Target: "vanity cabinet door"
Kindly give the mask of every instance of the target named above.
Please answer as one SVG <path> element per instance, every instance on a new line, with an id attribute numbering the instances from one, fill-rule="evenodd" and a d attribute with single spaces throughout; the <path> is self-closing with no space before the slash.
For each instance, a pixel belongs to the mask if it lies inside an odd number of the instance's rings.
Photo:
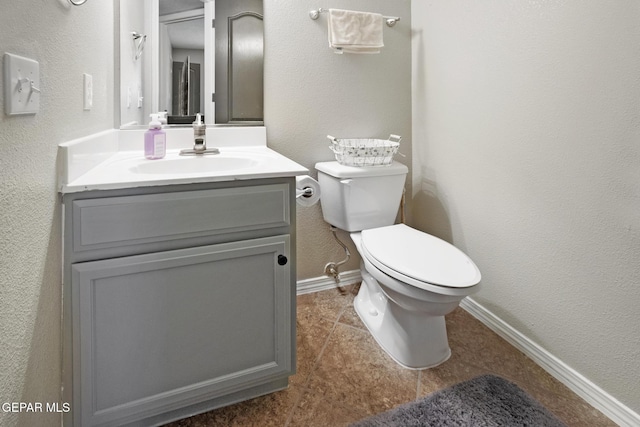
<path id="1" fill-rule="evenodd" d="M 71 268 L 71 290 L 73 327 L 74 401 L 74 424 L 83 426 L 128 424 L 153 417 L 176 408 L 192 405 L 236 392 L 272 378 L 285 378 L 294 371 L 295 336 L 292 321 L 295 310 L 295 291 L 290 279 L 290 243 L 288 235 L 283 235 L 200 247 L 73 264 Z"/>

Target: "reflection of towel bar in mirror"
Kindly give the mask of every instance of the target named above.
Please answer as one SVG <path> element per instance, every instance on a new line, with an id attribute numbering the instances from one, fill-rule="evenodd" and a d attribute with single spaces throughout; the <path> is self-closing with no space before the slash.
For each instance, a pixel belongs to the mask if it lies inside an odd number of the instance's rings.
<path id="1" fill-rule="evenodd" d="M 324 13 L 328 12 L 328 9 L 323 8 L 319 8 L 314 10 L 309 11 L 309 15 L 312 20 L 317 20 L 319 16 L 320 13 Z M 385 19 L 386 25 L 390 27 L 392 27 L 401 19 L 398 17 L 383 16 L 383 19 Z"/>

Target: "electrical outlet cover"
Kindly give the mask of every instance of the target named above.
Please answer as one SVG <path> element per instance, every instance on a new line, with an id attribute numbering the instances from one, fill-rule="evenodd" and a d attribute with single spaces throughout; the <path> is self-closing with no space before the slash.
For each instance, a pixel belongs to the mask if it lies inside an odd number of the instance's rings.
<path id="1" fill-rule="evenodd" d="M 40 87 L 39 64 L 37 61 L 8 53 L 4 53 L 4 86 L 5 114 L 10 115 L 35 114 L 39 111 L 40 101 Z"/>

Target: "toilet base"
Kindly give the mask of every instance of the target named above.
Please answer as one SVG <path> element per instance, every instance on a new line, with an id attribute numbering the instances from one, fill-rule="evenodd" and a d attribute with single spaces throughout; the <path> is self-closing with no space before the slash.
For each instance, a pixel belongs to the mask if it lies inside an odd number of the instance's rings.
<path id="1" fill-rule="evenodd" d="M 354 301 L 354 308 L 358 315 L 380 346 L 392 359 L 405 368 L 418 370 L 434 367 L 448 360 L 451 354 L 448 342 L 444 316 L 428 316 L 423 312 L 406 310 L 389 300 L 384 294 L 377 281 L 364 268 L 361 272 L 363 281 L 358 294 Z"/>

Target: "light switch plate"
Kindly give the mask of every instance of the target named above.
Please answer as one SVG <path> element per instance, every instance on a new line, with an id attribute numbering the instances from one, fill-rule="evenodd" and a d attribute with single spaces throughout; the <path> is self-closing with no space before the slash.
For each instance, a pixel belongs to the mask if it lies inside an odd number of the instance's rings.
<path id="1" fill-rule="evenodd" d="M 84 73 L 83 76 L 83 83 L 84 87 L 83 94 L 83 110 L 91 110 L 93 103 L 93 90 L 92 75 Z"/>
<path id="2" fill-rule="evenodd" d="M 9 115 L 35 114 L 39 111 L 40 101 L 40 86 L 39 63 L 35 60 L 8 53 L 4 53 L 4 77 L 3 81 L 4 85 L 5 113 Z"/>

